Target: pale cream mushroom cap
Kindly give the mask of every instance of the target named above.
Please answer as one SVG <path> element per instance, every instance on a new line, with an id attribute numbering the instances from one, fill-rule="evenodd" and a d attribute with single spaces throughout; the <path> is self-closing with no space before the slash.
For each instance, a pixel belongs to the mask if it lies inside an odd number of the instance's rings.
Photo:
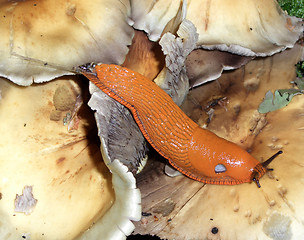
<path id="1" fill-rule="evenodd" d="M 134 22 L 133 27 L 139 30 L 144 30 L 148 35 L 150 40 L 154 41 L 158 41 L 163 33 L 168 32 L 165 30 L 176 31 L 180 23 L 180 19 L 184 19 L 186 14 L 185 10 L 186 6 L 186 1 L 178 1 L 170 0 L 166 1 L 162 1 L 144 0 L 146 1 L 138 0 L 130 0 L 131 5 L 132 13 L 131 17 Z"/>
<path id="2" fill-rule="evenodd" d="M 44 82 L 62 75 L 71 74 L 69 72 L 73 67 L 90 62 L 99 62 L 121 64 L 124 60 L 125 56 L 128 51 L 127 45 L 131 44 L 133 34 L 133 30 L 129 25 L 130 4 L 128 0 L 118 1 L 109 0 L 85 1 L 62 1 L 43 0 L 39 1 L 17 1 L 13 2 L 7 1 L 0 4 L 1 21 L 0 29 L 1 33 L 0 48 L 0 75 L 7 78 L 20 85 L 29 85 L 35 82 Z"/>
<path id="3" fill-rule="evenodd" d="M 102 236 L 106 239 L 124 239 L 133 231 L 134 226 L 130 220 L 139 220 L 141 214 L 140 193 L 135 184 L 135 177 L 117 160 L 110 165 L 106 153 L 101 157 L 99 144 L 88 137 L 94 126 L 93 116 L 88 108 L 82 107 L 78 115 L 73 115 L 74 110 L 78 110 L 80 89 L 73 76 L 68 76 L 48 83 L 23 87 L 18 86 L 5 79 L 0 79 L 0 116 L 3 122 L 0 130 L 1 138 L 0 161 L 0 239 L 47 239 L 51 240 L 58 239 L 62 240 L 79 239 L 97 239 Z M 64 125 L 63 117 L 68 117 L 69 112 L 73 117 Z"/>
<path id="4" fill-rule="evenodd" d="M 249 1 L 236 0 L 204 1 L 200 0 L 176 1 L 154 1 L 150 0 L 146 1 L 136 0 L 131 0 L 132 12 L 132 18 L 134 21 L 134 28 L 146 31 L 152 41 L 158 41 L 172 20 L 174 15 L 178 15 L 180 9 L 178 6 L 183 5 L 185 10 L 183 15 L 194 24 L 197 29 L 199 36 L 197 43 L 197 47 L 202 47 L 210 49 L 218 49 L 242 55 L 251 56 L 267 56 L 283 50 L 292 47 L 298 39 L 303 33 L 303 24 L 300 19 L 289 16 L 281 10 L 276 0 L 257 1 L 253 0 Z"/>
<path id="5" fill-rule="evenodd" d="M 259 1 L 253 0 L 249 1 L 235 0 L 204 1 L 196 0 L 190 0 L 188 4 L 187 13 L 187 18 L 194 23 L 198 30 L 199 36 L 197 46 L 209 49 L 217 49 L 247 56 L 267 56 L 283 50 L 287 48 L 291 48 L 303 33 L 303 23 L 301 19 L 289 16 L 281 9 L 276 0 L 267 0 Z"/>
<path id="6" fill-rule="evenodd" d="M 197 121 L 202 124 L 206 122 L 207 115 L 201 110 L 207 105 L 209 100 L 222 96 L 228 97 L 227 105 L 217 106 L 208 128 L 221 136 L 233 141 L 251 151 L 252 155 L 262 162 L 279 150 L 283 150 L 283 154 L 273 161 L 269 167 L 275 168 L 273 172 L 267 174 L 260 179 L 261 188 L 257 188 L 255 182 L 232 186 L 205 185 L 182 176 L 171 179 L 160 174 L 161 169 L 154 164 L 148 173 L 140 175 L 137 182 L 142 194 L 143 212 L 151 213 L 151 216 L 143 217 L 141 222 L 136 223 L 135 233 L 146 233 L 155 234 L 165 239 L 206 239 L 210 240 L 229 239 L 240 239 L 253 240 L 257 239 L 274 240 L 288 239 L 293 240 L 301 239 L 304 233 L 303 222 L 304 211 L 303 202 L 304 193 L 303 182 L 304 175 L 302 170 L 303 148 L 303 95 L 296 96 L 287 107 L 268 114 L 258 114 L 256 110 L 268 89 L 291 88 L 290 81 L 295 78 L 295 63 L 302 58 L 303 47 L 296 45 L 294 49 L 287 50 L 272 57 L 252 61 L 242 68 L 232 72 L 223 74 L 219 81 L 195 89 L 191 93 L 187 109 L 191 104 L 193 111 L 188 113 Z"/>
<path id="7" fill-rule="evenodd" d="M 223 70 L 231 70 L 241 67 L 253 58 L 257 56 L 267 56 L 292 47 L 303 33 L 303 24 L 301 19 L 289 16 L 281 10 L 279 6 L 275 0 L 257 1 L 236 1 L 232 2 L 227 0 L 213 1 L 202 1 L 198 0 L 182 1 L 143 1 L 131 0 L 132 14 L 131 16 L 134 21 L 134 28 L 145 31 L 151 41 L 156 41 L 161 45 L 166 57 L 166 66 L 154 81 L 164 89 L 168 89 L 167 93 L 179 104 L 183 101 L 183 97 L 185 86 L 180 87 L 181 83 L 174 83 L 175 79 L 184 79 L 183 73 L 185 63 L 190 83 L 190 87 L 194 87 L 217 78 L 222 74 Z M 198 35 L 195 48 L 200 48 L 193 51 L 189 54 L 184 54 L 187 50 L 177 42 L 179 37 L 184 41 L 188 39 L 191 28 L 187 28 L 188 33 L 179 35 L 178 30 L 181 26 L 183 21 L 188 21 L 192 22 Z M 174 78 L 168 68 L 173 66 L 175 67 Z M 176 91 L 175 87 L 168 88 L 167 85 L 173 85 L 180 85 L 178 90 Z M 175 42 L 171 39 L 173 35 L 178 37 Z M 172 94 L 177 91 L 177 97 Z M 187 57 L 186 61 L 180 59 Z"/>
<path id="8" fill-rule="evenodd" d="M 7 80 L 1 79 L 0 84 L 1 93 L 0 112 L 2 123 L 0 130 L 1 138 L 1 147 L 0 156 L 1 162 L 0 173 L 0 186 L 1 198 L 0 203 L 1 239 L 29 239 L 72 239 L 85 231 L 109 209 L 115 200 L 111 182 L 111 174 L 103 162 L 100 153 L 98 144 L 94 143 L 87 138 L 87 131 L 92 127 L 92 120 L 84 118 L 75 123 L 75 129 L 69 133 L 63 122 L 64 112 L 60 121 L 50 121 L 50 115 L 54 109 L 53 98 L 56 89 L 63 87 L 76 94 L 72 97 L 75 101 L 79 89 L 75 83 L 66 79 L 57 80 L 47 84 L 31 86 L 26 88 L 17 86 Z M 31 186 L 32 197 L 17 201 L 15 196 L 24 194 L 27 186 Z M 35 202 L 32 207 L 27 206 L 32 198 Z"/>

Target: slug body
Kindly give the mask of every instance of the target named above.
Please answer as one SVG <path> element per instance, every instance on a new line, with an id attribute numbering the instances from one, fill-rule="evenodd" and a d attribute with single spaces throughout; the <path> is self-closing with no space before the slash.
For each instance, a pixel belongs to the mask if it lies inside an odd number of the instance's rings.
<path id="1" fill-rule="evenodd" d="M 207 130 L 201 128 L 189 118 L 183 112 L 163 90 L 154 83 L 140 74 L 126 68 L 115 65 L 100 64 L 89 68 L 81 68 L 80 72 L 84 75 L 105 93 L 125 106 L 132 112 L 135 120 L 144 136 L 156 151 L 168 160 L 177 169 L 184 174 L 193 179 L 210 184 L 225 184 L 229 185 L 238 184 L 260 179 L 264 175 L 267 170 L 263 165 L 244 150 L 235 144 L 217 136 L 213 133 Z"/>

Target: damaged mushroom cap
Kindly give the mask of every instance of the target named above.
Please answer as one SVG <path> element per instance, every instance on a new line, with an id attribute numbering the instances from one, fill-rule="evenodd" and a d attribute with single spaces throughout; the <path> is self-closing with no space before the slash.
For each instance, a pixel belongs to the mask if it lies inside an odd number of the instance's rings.
<path id="1" fill-rule="evenodd" d="M 133 27 L 139 30 L 143 30 L 147 33 L 150 40 L 154 41 L 158 41 L 163 33 L 165 33 L 169 31 L 176 32 L 181 21 L 185 18 L 186 10 L 186 1 L 173 1 L 175 0 L 167 1 L 157 1 L 149 0 L 145 1 L 139 0 L 131 0 L 132 17 L 131 17 L 134 22 Z"/>
<path id="2" fill-rule="evenodd" d="M 130 9 L 130 2 L 125 0 L 121 1 L 104 0 L 92 1 L 53 1 L 49 0 L 35 1 L 29 1 L 1 2 L 0 9 L 2 22 L 0 28 L 2 33 L 0 43 L 0 76 L 3 76 L 20 85 L 29 85 L 35 82 L 44 82 L 65 74 L 69 74 L 73 67 L 90 62 L 99 62 L 120 64 L 123 62 L 133 35 L 133 29 L 128 25 Z"/>
<path id="3" fill-rule="evenodd" d="M 302 19 L 289 16 L 283 11 L 275 0 L 257 1 L 246 1 L 238 0 L 230 1 L 226 0 L 218 1 L 206 1 L 203 3 L 198 0 L 189 2 L 187 9 L 187 17 L 197 28 L 199 35 L 197 46 L 207 49 L 217 49 L 247 56 L 267 56 L 281 51 L 287 48 L 291 48 L 303 33 L 303 24 Z"/>
<path id="4" fill-rule="evenodd" d="M 129 171 L 135 175 L 140 170 L 141 166 L 145 160 L 148 149 L 146 141 L 138 126 L 135 122 L 131 113 L 128 109 L 118 102 L 111 98 L 92 83 L 90 83 L 90 91 L 92 95 L 88 104 L 95 113 L 95 117 L 98 129 L 98 134 L 101 140 L 102 145 L 101 150 L 104 156 L 104 159 L 111 170 L 113 170 L 110 163 L 119 160 L 123 165 L 127 167 Z"/>
<path id="5" fill-rule="evenodd" d="M 303 130 L 304 118 L 303 109 L 304 99 L 302 95 L 294 97 L 287 107 L 267 114 L 258 114 L 257 109 L 268 89 L 289 88 L 293 86 L 289 83 L 295 78 L 295 63 L 300 60 L 303 55 L 303 47 L 296 45 L 293 49 L 287 50 L 272 57 L 252 61 L 239 70 L 223 74 L 219 81 L 208 84 L 190 91 L 191 100 L 187 101 L 187 110 L 192 104 L 192 111 L 187 113 L 202 125 L 205 123 L 211 131 L 242 146 L 260 161 L 264 161 L 280 149 L 284 152 L 268 166 L 275 170 L 268 173 L 260 179 L 261 188 L 257 188 L 256 184 L 249 183 L 232 186 L 212 185 L 199 183 L 185 177 L 178 177 L 171 180 L 152 171 L 149 177 L 151 181 L 145 175 L 141 175 L 138 184 L 143 196 L 143 212 L 151 212 L 153 216 L 147 216 L 140 222 L 136 223 L 136 233 L 145 234 L 145 233 L 156 234 L 160 237 L 166 239 L 246 239 L 250 240 L 259 239 L 285 239 L 294 240 L 301 239 L 304 233 L 303 222 L 304 211 L 303 202 L 304 193 L 303 180 Z M 214 114 L 208 125 L 207 116 L 201 109 L 214 108 Z M 227 97 L 227 101 L 220 104 L 210 105 L 211 101 L 220 97 Z M 159 190 L 154 186 L 162 186 L 165 182 L 165 186 Z M 170 210 L 169 214 L 163 210 L 163 206 Z M 155 217 L 159 221 L 155 224 Z M 168 204 L 169 200 L 174 203 Z"/>
<path id="6" fill-rule="evenodd" d="M 104 162 L 113 174 L 112 182 L 115 193 L 115 201 L 112 208 L 105 214 L 105 216 L 88 231 L 82 235 L 79 239 L 97 239 L 101 236 L 105 239 L 123 239 L 132 233 L 135 227 L 130 220 L 139 221 L 141 217 L 141 195 L 139 189 L 136 188 L 136 181 L 134 175 L 139 168 L 146 153 L 145 141 L 139 129 L 136 131 L 137 126 L 133 126 L 131 113 L 122 106 L 113 106 L 119 104 L 110 98 L 93 84 L 90 84 L 90 91 L 92 95 L 88 105 L 95 111 L 95 117 L 98 128 L 98 132 L 101 142 L 101 150 Z M 128 123 L 129 127 L 117 125 L 116 117 L 121 117 L 119 120 L 122 123 Z M 117 113 L 119 111 L 123 112 L 121 116 Z M 100 236 L 100 230 L 104 232 Z M 116 135 L 121 137 L 116 139 Z"/>
<path id="7" fill-rule="evenodd" d="M 257 2 L 253 0 L 250 4 L 251 8 L 247 6 L 248 2 L 237 1 L 231 5 L 231 1 L 218 1 L 214 2 L 188 1 L 171 2 L 165 1 L 138 1 L 134 0 L 131 2 L 132 12 L 132 18 L 134 21 L 134 28 L 146 31 L 151 41 L 159 41 L 164 51 L 165 55 L 172 55 L 165 50 L 167 49 L 175 50 L 175 56 L 179 52 L 172 47 L 172 41 L 168 41 L 168 35 L 172 34 L 177 35 L 178 27 L 172 27 L 172 23 L 173 19 L 176 24 L 183 22 L 185 17 L 194 25 L 198 34 L 195 48 L 203 48 L 207 50 L 198 49 L 191 52 L 187 58 L 186 63 L 188 75 L 190 82 L 190 87 L 194 87 L 217 78 L 222 74 L 223 70 L 229 70 L 239 68 L 251 60 L 254 56 L 267 56 L 283 50 L 292 47 L 303 33 L 303 25 L 300 19 L 289 16 L 281 10 L 276 1 L 263 1 Z M 164 82 L 164 87 L 175 82 L 166 80 L 168 71 L 165 67 L 161 73 L 155 81 L 159 83 Z M 166 60 L 168 68 L 168 62 L 172 61 L 178 63 L 179 59 L 170 57 Z M 166 14 L 162 14 L 167 5 L 174 6 Z M 171 90 L 167 93 L 173 97 L 174 90 L 171 86 Z M 175 71 L 175 75 L 182 77 L 183 73 Z M 173 12 L 171 11 L 176 11 L 176 18 L 173 18 Z M 221 51 L 208 51 L 208 50 L 218 49 Z M 245 8 L 249 13 L 241 9 Z M 177 8 L 178 4 L 183 7 Z M 181 71 L 180 67 L 175 69 Z M 159 24 L 154 24 L 157 20 Z M 179 36 L 182 40 L 184 36 Z M 176 103 L 180 103 L 179 99 Z"/>
<path id="8" fill-rule="evenodd" d="M 183 16 L 194 24 L 197 29 L 199 36 L 197 43 L 197 47 L 201 47 L 207 49 L 217 49 L 247 56 L 267 56 L 283 50 L 292 47 L 303 33 L 303 23 L 301 19 L 289 16 L 283 12 L 275 0 L 259 1 L 248 1 L 236 0 L 232 2 L 227 0 L 215 1 L 203 1 L 199 0 L 183 1 L 144 1 L 132 0 L 132 18 L 134 21 L 134 28 L 146 31 L 151 40 L 155 41 L 159 40 L 173 17 L 175 12 L 177 16 L 180 12 L 177 4 L 183 4 L 185 10 Z M 164 14 L 168 7 L 171 10 Z M 162 24 L 155 24 L 156 22 Z"/>
<path id="9" fill-rule="evenodd" d="M 189 88 L 189 79 L 186 72 L 185 62 L 187 57 L 194 48 L 198 37 L 195 26 L 189 21 L 185 19 L 181 23 L 176 33 L 177 36 L 169 32 L 164 34 L 159 42 L 162 48 L 165 58 L 166 65 L 160 73 L 153 81 L 164 90 L 173 100 L 177 105 L 181 105 L 185 98 L 188 92 Z"/>
<path id="10" fill-rule="evenodd" d="M 134 227 L 129 219 L 137 220 L 140 213 L 140 194 L 135 185 L 134 177 L 120 163 L 116 163 L 111 166 L 113 177 L 103 162 L 100 153 L 99 144 L 87 136 L 92 129 L 93 119 L 88 117 L 90 110 L 82 106 L 80 112 L 74 113 L 74 108 L 79 109 L 79 86 L 73 81 L 69 81 L 65 77 L 47 84 L 30 86 L 26 88 L 17 86 L 7 80 L 1 79 L 0 84 L 1 95 L 0 106 L 0 113 L 3 124 L 0 130 L 2 138 L 2 145 L 0 153 L 1 164 L 0 199 L 0 233 L 1 239 L 75 239 L 95 239 L 94 234 L 116 239 L 125 239 L 125 233 L 129 233 Z M 50 119 L 53 111 L 59 111 L 59 119 Z M 74 100 L 73 103 L 64 98 L 65 94 Z M 64 95 L 63 90 L 67 91 Z"/>

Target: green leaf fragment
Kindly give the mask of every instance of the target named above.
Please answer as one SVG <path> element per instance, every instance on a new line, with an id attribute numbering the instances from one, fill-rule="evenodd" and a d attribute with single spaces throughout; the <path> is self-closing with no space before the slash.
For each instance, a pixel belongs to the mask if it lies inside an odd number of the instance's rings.
<path id="1" fill-rule="evenodd" d="M 300 90 L 304 91 L 304 78 L 298 78 L 296 79 L 292 82 L 296 84 L 296 85 L 299 89 Z"/>
<path id="2" fill-rule="evenodd" d="M 301 61 L 297 63 L 296 66 L 296 71 L 297 77 L 302 78 L 304 77 L 304 61 Z"/>
<path id="3" fill-rule="evenodd" d="M 302 94 L 302 92 L 300 90 L 296 89 L 282 89 L 280 90 L 276 90 L 274 94 L 274 97 L 271 91 L 268 91 L 265 96 L 264 100 L 259 106 L 258 111 L 261 113 L 266 113 L 277 110 L 284 107 L 288 105 L 291 100 L 295 95 Z"/>
<path id="4" fill-rule="evenodd" d="M 287 95 L 287 100 L 290 101 L 291 101 L 292 97 L 296 95 L 298 95 L 302 93 L 299 89 L 278 89 L 280 90 L 276 90 L 281 94 L 279 95 L 283 97 L 286 92 L 288 96 Z"/>

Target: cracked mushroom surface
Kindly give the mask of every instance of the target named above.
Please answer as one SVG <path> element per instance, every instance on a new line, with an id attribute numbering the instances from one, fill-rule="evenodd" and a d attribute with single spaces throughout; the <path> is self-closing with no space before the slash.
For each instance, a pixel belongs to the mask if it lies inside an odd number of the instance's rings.
<path id="1" fill-rule="evenodd" d="M 73 67 L 90 62 L 100 62 L 121 64 L 124 60 L 125 56 L 128 51 L 127 45 L 130 45 L 134 33 L 129 24 L 130 4 L 128 0 L 118 1 L 107 0 L 87 1 L 58 1 L 44 0 L 40 1 L 29 0 L 25 1 L 2 1 L 0 5 L 1 18 L 0 63 L 0 76 L 3 76 L 20 85 L 29 85 L 33 83 L 45 82 L 60 76 L 69 74 Z"/>
<path id="2" fill-rule="evenodd" d="M 266 114 L 258 114 L 257 109 L 267 91 L 272 90 L 291 87 L 290 81 L 295 80 L 295 65 L 303 56 L 303 47 L 296 45 L 295 48 L 286 51 L 269 58 L 254 60 L 238 70 L 224 74 L 218 81 L 202 86 L 190 91 L 189 98 L 182 107 L 196 121 L 221 136 L 235 142 L 249 151 L 258 159 L 262 161 L 274 154 L 278 149 L 283 150 L 283 154 L 271 163 L 270 167 L 275 170 L 261 178 L 261 188 L 249 183 L 233 186 L 206 185 L 191 180 L 183 176 L 172 178 L 162 175 L 163 165 L 158 162 L 148 163 L 147 167 L 137 178 L 138 186 L 142 192 L 143 216 L 141 222 L 136 223 L 135 233 L 156 235 L 165 239 L 262 239 L 277 240 L 281 239 L 298 240 L 303 236 L 303 180 L 302 161 L 303 149 L 301 144 L 304 140 L 301 132 L 303 128 L 303 98 L 301 94 L 285 108 Z M 207 114 L 211 107 L 214 111 L 212 118 Z M 226 97 L 222 102 L 217 100 Z"/>

